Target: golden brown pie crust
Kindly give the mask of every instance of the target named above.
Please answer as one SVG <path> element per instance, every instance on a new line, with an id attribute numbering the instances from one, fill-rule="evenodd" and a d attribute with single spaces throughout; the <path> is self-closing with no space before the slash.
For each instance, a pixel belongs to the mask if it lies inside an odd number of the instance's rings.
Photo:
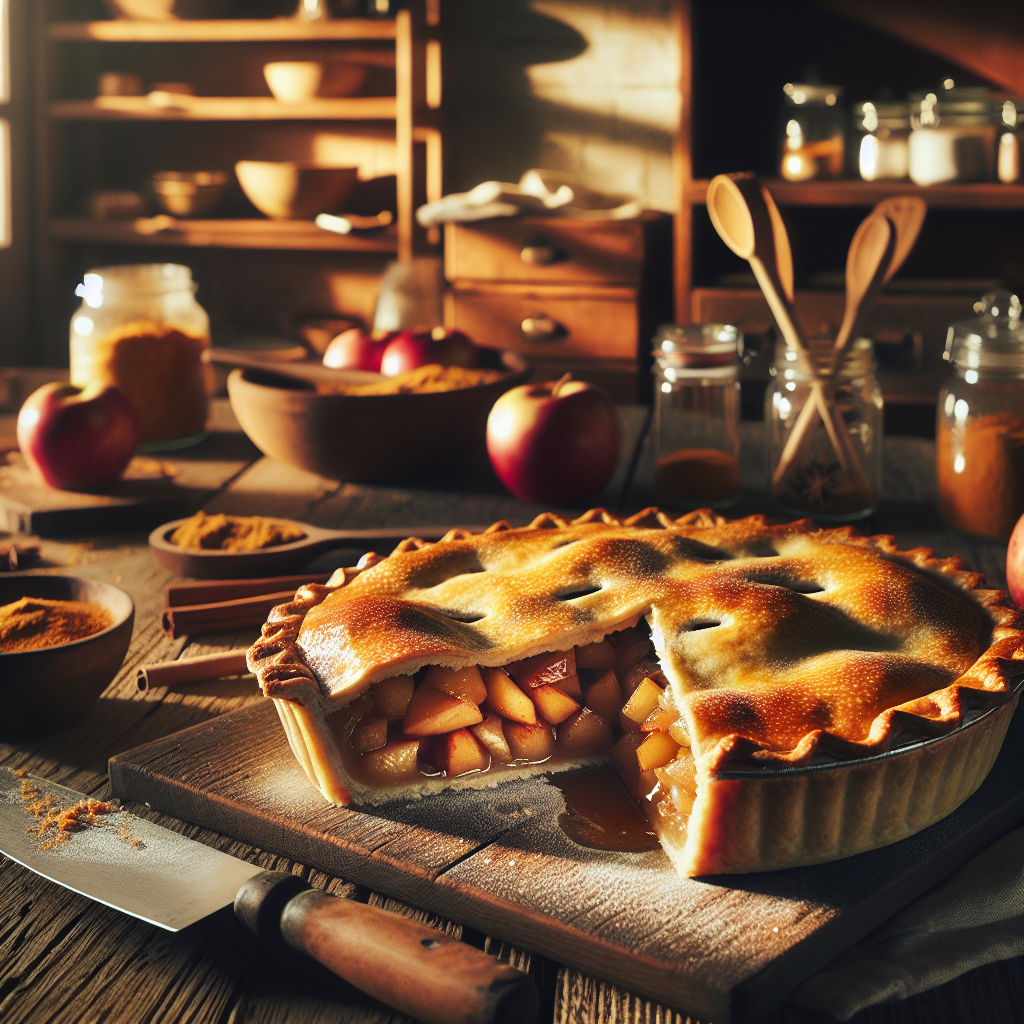
<path id="1" fill-rule="evenodd" d="M 570 522 L 548 513 L 521 530 L 500 522 L 478 536 L 455 530 L 435 544 L 408 539 L 388 559 L 369 554 L 356 568 L 339 570 L 327 586 L 304 585 L 291 603 L 275 607 L 248 657 L 266 695 L 275 699 L 291 745 L 311 780 L 334 803 L 370 798 L 347 774 L 325 718 L 377 681 L 428 666 L 500 666 L 539 653 L 588 644 L 647 616 L 660 663 L 687 726 L 701 783 L 686 829 L 677 830 L 653 816 L 667 850 L 681 872 L 749 871 L 831 859 L 900 839 L 948 813 L 979 785 L 998 752 L 1024 668 L 1024 640 L 1019 611 L 956 558 L 938 559 L 929 548 L 900 552 L 892 536 L 861 537 L 851 528 L 819 530 L 808 520 L 773 527 L 760 515 L 730 522 L 703 510 L 675 519 L 654 508 L 622 520 L 598 508 Z M 960 742 L 923 742 L 953 733 L 971 714 L 1006 707 Z M 876 756 L 908 743 L 918 755 L 881 758 Z M 417 789 L 421 793 L 453 782 L 443 780 Z M 479 776 L 456 785 L 487 785 Z"/>

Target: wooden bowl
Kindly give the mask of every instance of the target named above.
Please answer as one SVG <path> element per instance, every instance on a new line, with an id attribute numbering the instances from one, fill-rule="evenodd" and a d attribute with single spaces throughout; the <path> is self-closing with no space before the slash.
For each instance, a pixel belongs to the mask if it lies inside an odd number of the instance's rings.
<path id="1" fill-rule="evenodd" d="M 370 396 L 320 395 L 314 389 L 256 370 L 233 370 L 228 380 L 228 393 L 235 416 L 251 440 L 268 456 L 332 479 L 370 482 L 408 480 L 446 473 L 486 458 L 485 433 L 488 413 L 500 394 L 526 381 L 532 366 L 516 353 L 485 350 L 484 364 L 508 371 L 492 384 L 446 392 Z"/>
<path id="2" fill-rule="evenodd" d="M 114 678 L 122 664 L 131 640 L 135 608 L 130 597 L 118 588 L 103 582 L 68 576 L 16 574 L 0 575 L 0 607 L 26 597 L 91 602 L 105 606 L 113 616 L 113 624 L 105 630 L 74 642 L 33 651 L 0 653 L 0 741 L 20 740 L 59 732 L 78 721 Z"/>
<path id="3" fill-rule="evenodd" d="M 358 167 L 325 167 L 297 161 L 278 162 L 241 160 L 235 164 L 236 175 L 245 194 L 257 209 L 271 219 L 313 219 L 317 214 L 333 212 L 346 200 L 358 181 Z"/>

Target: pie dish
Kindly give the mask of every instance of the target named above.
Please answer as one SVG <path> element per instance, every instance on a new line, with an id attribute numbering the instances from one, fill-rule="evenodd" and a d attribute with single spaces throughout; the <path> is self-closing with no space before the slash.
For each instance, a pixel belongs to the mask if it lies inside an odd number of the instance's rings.
<path id="1" fill-rule="evenodd" d="M 611 760 L 643 805 L 677 871 L 685 875 L 768 870 L 836 859 L 897 841 L 946 816 L 979 786 L 995 760 L 1024 678 L 1024 634 L 1019 610 L 955 558 L 937 559 L 929 548 L 900 552 L 892 536 L 861 537 L 851 528 L 818 530 L 810 520 L 772 526 L 760 515 L 730 522 L 703 510 L 675 519 L 653 508 L 623 520 L 597 508 L 570 522 L 548 513 L 522 529 L 499 522 L 480 535 L 454 530 L 434 544 L 411 537 L 386 558 L 371 553 L 323 585 L 301 586 L 292 602 L 275 607 L 247 658 L 266 695 L 274 700 L 291 747 L 310 780 L 331 803 L 377 802 Z"/>

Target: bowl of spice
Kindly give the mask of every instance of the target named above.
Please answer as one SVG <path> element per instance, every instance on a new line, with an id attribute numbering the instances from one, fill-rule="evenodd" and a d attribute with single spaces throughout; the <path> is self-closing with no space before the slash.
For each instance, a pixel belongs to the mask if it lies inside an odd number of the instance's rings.
<path id="1" fill-rule="evenodd" d="M 332 383 L 306 384 L 257 369 L 233 370 L 227 381 L 233 411 L 246 434 L 268 456 L 331 479 L 367 482 L 417 480 L 465 470 L 472 465 L 488 466 L 485 440 L 487 415 L 502 393 L 526 381 L 533 368 L 517 353 L 480 348 L 478 367 L 441 366 L 434 364 L 368 383 L 338 384 Z"/>
<path id="2" fill-rule="evenodd" d="M 131 638 L 135 609 L 131 598 L 118 588 L 103 582 L 68 576 L 31 575 L 15 573 L 0 576 L 0 741 L 19 740 L 58 732 L 74 724 L 109 684 L 123 663 Z"/>

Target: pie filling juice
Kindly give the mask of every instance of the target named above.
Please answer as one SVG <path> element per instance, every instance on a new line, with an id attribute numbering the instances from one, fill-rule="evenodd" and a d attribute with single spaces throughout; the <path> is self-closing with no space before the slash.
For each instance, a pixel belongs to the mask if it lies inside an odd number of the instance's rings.
<path id="1" fill-rule="evenodd" d="M 400 786 L 428 777 L 457 777 L 486 771 L 497 775 L 530 766 L 610 759 L 629 791 L 662 826 L 683 832 L 696 794 L 696 776 L 689 738 L 656 659 L 648 631 L 643 624 L 613 633 L 598 643 L 539 655 L 498 668 L 473 666 L 456 670 L 432 665 L 414 674 L 382 680 L 346 707 L 330 715 L 327 721 L 351 778 L 372 787 Z M 592 827 L 587 833 L 613 846 L 626 812 L 602 816 L 589 801 L 587 807 L 569 808 L 574 818 L 584 817 Z"/>

